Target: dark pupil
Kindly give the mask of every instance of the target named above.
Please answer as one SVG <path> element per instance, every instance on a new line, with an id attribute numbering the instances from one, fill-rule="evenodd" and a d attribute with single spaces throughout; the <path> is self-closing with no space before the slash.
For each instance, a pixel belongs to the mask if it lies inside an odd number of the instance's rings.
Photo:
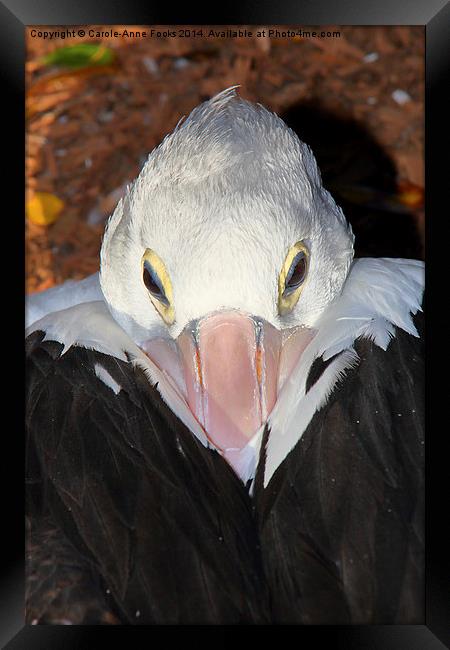
<path id="1" fill-rule="evenodd" d="M 304 253 L 299 253 L 294 260 L 291 266 L 291 268 L 286 279 L 286 290 L 293 290 L 299 287 L 303 281 L 305 276 L 306 268 L 306 259 Z"/>
<path id="2" fill-rule="evenodd" d="M 144 265 L 143 274 L 143 280 L 145 285 L 149 292 L 156 297 L 160 299 L 164 299 L 165 297 L 163 292 L 161 288 L 156 279 L 154 272 Z"/>

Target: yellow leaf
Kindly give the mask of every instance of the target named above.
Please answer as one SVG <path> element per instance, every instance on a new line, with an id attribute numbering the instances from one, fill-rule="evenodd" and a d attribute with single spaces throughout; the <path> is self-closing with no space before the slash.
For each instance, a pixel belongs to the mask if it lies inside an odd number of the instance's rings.
<path id="1" fill-rule="evenodd" d="M 56 196 L 50 193 L 44 192 L 36 192 L 31 199 L 27 200 L 26 209 L 27 218 L 32 222 L 38 225 L 46 226 L 55 222 L 58 218 L 64 206 L 64 202 Z"/>

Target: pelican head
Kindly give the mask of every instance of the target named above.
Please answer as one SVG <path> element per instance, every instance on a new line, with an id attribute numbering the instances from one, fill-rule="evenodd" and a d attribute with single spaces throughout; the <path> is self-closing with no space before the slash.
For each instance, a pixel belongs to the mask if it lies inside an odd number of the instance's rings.
<path id="1" fill-rule="evenodd" d="M 233 452 L 242 449 L 267 419 L 286 380 L 314 334 L 315 323 L 327 306 L 340 295 L 353 258 L 353 234 L 342 212 L 323 186 L 313 153 L 281 119 L 258 104 L 244 101 L 232 87 L 200 105 L 151 153 L 140 174 L 110 218 L 101 247 L 101 288 L 114 318 L 155 363 L 171 377 L 210 440 L 233 466 Z"/>

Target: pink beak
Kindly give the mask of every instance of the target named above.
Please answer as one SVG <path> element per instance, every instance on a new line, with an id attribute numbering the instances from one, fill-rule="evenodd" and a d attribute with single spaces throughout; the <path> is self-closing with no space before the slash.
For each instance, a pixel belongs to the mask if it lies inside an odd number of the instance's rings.
<path id="1" fill-rule="evenodd" d="M 186 327 L 177 339 L 177 350 L 169 348 L 167 342 L 157 339 L 149 341 L 143 347 L 150 358 L 175 381 L 194 415 L 215 447 L 219 449 L 232 466 L 236 453 L 246 446 L 249 441 L 267 419 L 276 402 L 279 392 L 313 335 L 311 330 L 297 328 L 282 332 L 265 322 L 235 311 L 225 311 L 206 316 L 192 327 Z"/>

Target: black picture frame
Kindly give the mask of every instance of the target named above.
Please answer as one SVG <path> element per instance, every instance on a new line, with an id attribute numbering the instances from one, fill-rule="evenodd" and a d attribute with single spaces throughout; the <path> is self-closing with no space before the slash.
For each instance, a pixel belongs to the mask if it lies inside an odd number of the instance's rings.
<path id="1" fill-rule="evenodd" d="M 95 3 L 43 0 L 38 4 L 28 0 L 7 0 L 0 4 L 0 22 L 2 30 L 0 66 L 2 71 L 5 115 L 4 136 L 12 135 L 11 145 L 3 151 L 8 176 L 3 189 L 5 198 L 13 199 L 4 214 L 4 237 L 15 261 L 4 268 L 4 304 L 8 318 L 3 317 L 6 368 L 16 369 L 17 381 L 8 381 L 4 392 L 4 411 L 13 413 L 8 426 L 4 417 L 3 457 L 9 470 L 2 511 L 3 542 L 0 611 L 0 643 L 8 649 L 96 648 L 113 640 L 122 643 L 130 632 L 140 632 L 134 643 L 139 646 L 142 635 L 149 632 L 153 636 L 161 628 L 129 627 L 24 626 L 24 601 L 23 414 L 20 404 L 22 372 L 20 352 L 23 348 L 24 280 L 24 231 L 21 218 L 24 202 L 24 151 L 21 144 L 24 140 L 24 86 L 25 28 L 30 25 L 137 24 L 228 24 L 375 25 L 424 25 L 426 38 L 426 212 L 428 324 L 427 360 L 427 421 L 426 620 L 425 625 L 407 626 L 305 626 L 295 630 L 296 643 L 317 644 L 344 649 L 435 650 L 450 646 L 449 538 L 445 526 L 448 519 L 446 486 L 447 458 L 441 446 L 448 434 L 445 424 L 446 401 L 445 388 L 431 387 L 432 365 L 441 366 L 441 362 L 432 361 L 439 352 L 439 340 L 445 341 L 446 331 L 439 337 L 440 295 L 435 280 L 440 274 L 439 260 L 447 258 L 438 251 L 442 241 L 439 231 L 440 222 L 446 218 L 444 197 L 448 184 L 445 156 L 450 149 L 446 126 L 448 107 L 444 96 L 449 80 L 449 61 L 450 5 L 444 0 L 414 0 L 408 3 L 364 0 L 353 0 L 329 3 L 325 0 L 306 0 L 288 5 L 242 2 L 238 15 L 208 15 L 193 10 L 189 16 L 180 13 L 169 17 L 167 10 L 130 1 L 121 5 L 100 0 Z M 219 633 L 225 644 L 236 628 L 220 628 Z M 179 627 L 189 635 L 199 628 Z M 442 415 L 433 424 L 432 411 Z M 444 291 L 443 303 L 449 302 Z"/>

